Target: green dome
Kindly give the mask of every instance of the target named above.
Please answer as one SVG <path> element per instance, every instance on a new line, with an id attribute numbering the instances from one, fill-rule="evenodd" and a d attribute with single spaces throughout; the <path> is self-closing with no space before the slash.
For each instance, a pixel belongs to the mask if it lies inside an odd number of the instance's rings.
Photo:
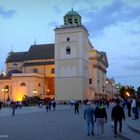
<path id="1" fill-rule="evenodd" d="M 72 10 L 68 12 L 65 16 L 80 16 L 78 12 L 74 11 L 73 12 L 73 8 Z"/>
<path id="2" fill-rule="evenodd" d="M 78 12 L 77 12 L 72 9 L 72 10 L 67 13 L 64 17 L 64 25 L 77 25 L 77 26 L 81 25 L 81 17 Z"/>

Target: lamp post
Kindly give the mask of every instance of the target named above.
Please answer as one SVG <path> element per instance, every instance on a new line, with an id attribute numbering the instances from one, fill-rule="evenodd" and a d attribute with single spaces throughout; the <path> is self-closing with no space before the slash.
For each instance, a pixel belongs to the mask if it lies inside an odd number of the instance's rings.
<path id="1" fill-rule="evenodd" d="M 2 91 L 3 93 L 4 91 L 4 108 L 6 103 L 5 97 L 5 95 L 8 91 L 8 90 L 6 87 L 1 89 Z"/>
<path id="2" fill-rule="evenodd" d="M 114 90 L 114 85 L 116 84 L 112 83 L 112 100 L 114 96 L 113 94 Z"/>
<path id="3" fill-rule="evenodd" d="M 104 94 L 105 86 L 102 86 L 103 94 L 102 98 L 106 97 L 105 96 Z"/>
<path id="4" fill-rule="evenodd" d="M 36 96 L 37 96 L 37 92 L 38 93 L 36 89 L 33 90 L 33 95 Z"/>

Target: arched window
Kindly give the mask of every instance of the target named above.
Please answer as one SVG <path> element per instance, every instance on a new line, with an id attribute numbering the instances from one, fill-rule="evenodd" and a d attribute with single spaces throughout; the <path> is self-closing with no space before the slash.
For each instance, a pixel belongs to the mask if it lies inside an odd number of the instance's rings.
<path id="1" fill-rule="evenodd" d="M 71 54 L 71 49 L 68 45 L 66 48 L 66 54 Z"/>
<path id="2" fill-rule="evenodd" d="M 14 63 L 13 66 L 17 66 L 17 63 Z"/>
<path id="3" fill-rule="evenodd" d="M 77 26 L 78 24 L 78 19 L 74 19 L 74 22 Z"/>
<path id="4" fill-rule="evenodd" d="M 23 82 L 19 85 L 21 86 L 25 86 L 27 85 Z"/>
<path id="5" fill-rule="evenodd" d="M 5 92 L 8 93 L 9 91 L 9 86 L 7 84 L 5 87 Z"/>
<path id="6" fill-rule="evenodd" d="M 72 19 L 69 19 L 68 22 L 71 26 L 72 23 Z"/>

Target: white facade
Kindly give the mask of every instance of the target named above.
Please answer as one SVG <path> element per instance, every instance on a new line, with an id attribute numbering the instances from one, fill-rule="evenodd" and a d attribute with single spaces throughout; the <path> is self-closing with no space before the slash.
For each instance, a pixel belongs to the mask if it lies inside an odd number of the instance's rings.
<path id="1" fill-rule="evenodd" d="M 55 92 L 56 100 L 69 100 L 73 99 L 73 98 L 82 100 L 87 98 L 86 97 L 88 92 L 88 79 L 89 75 L 88 66 L 88 53 L 89 49 L 88 44 L 88 34 L 84 28 L 82 26 L 78 27 L 77 27 L 70 26 L 66 28 L 64 27 L 56 28 L 55 31 Z M 67 52 L 67 47 L 69 47 L 69 51 L 71 52 Z"/>

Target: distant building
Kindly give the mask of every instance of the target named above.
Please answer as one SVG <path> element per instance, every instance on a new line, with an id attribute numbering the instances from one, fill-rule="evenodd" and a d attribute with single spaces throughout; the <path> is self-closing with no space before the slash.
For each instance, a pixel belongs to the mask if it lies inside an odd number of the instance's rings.
<path id="1" fill-rule="evenodd" d="M 82 25 L 82 18 L 77 12 L 72 9 L 64 17 L 64 25 L 59 26 L 54 29 L 55 33 L 55 44 L 35 44 L 30 47 L 28 51 L 24 52 L 10 52 L 6 60 L 6 75 L 2 74 L 1 73 L 0 82 L 0 99 L 3 100 L 11 99 L 12 100 L 21 101 L 24 96 L 40 96 L 40 98 L 54 98 L 59 101 L 62 100 L 66 100 L 77 99 L 81 100 L 90 99 L 90 100 L 103 97 L 107 98 L 107 94 L 105 92 L 106 77 L 106 73 L 108 65 L 107 57 L 105 52 L 100 52 L 95 49 L 89 40 L 88 36 L 88 32 L 84 25 Z"/>

